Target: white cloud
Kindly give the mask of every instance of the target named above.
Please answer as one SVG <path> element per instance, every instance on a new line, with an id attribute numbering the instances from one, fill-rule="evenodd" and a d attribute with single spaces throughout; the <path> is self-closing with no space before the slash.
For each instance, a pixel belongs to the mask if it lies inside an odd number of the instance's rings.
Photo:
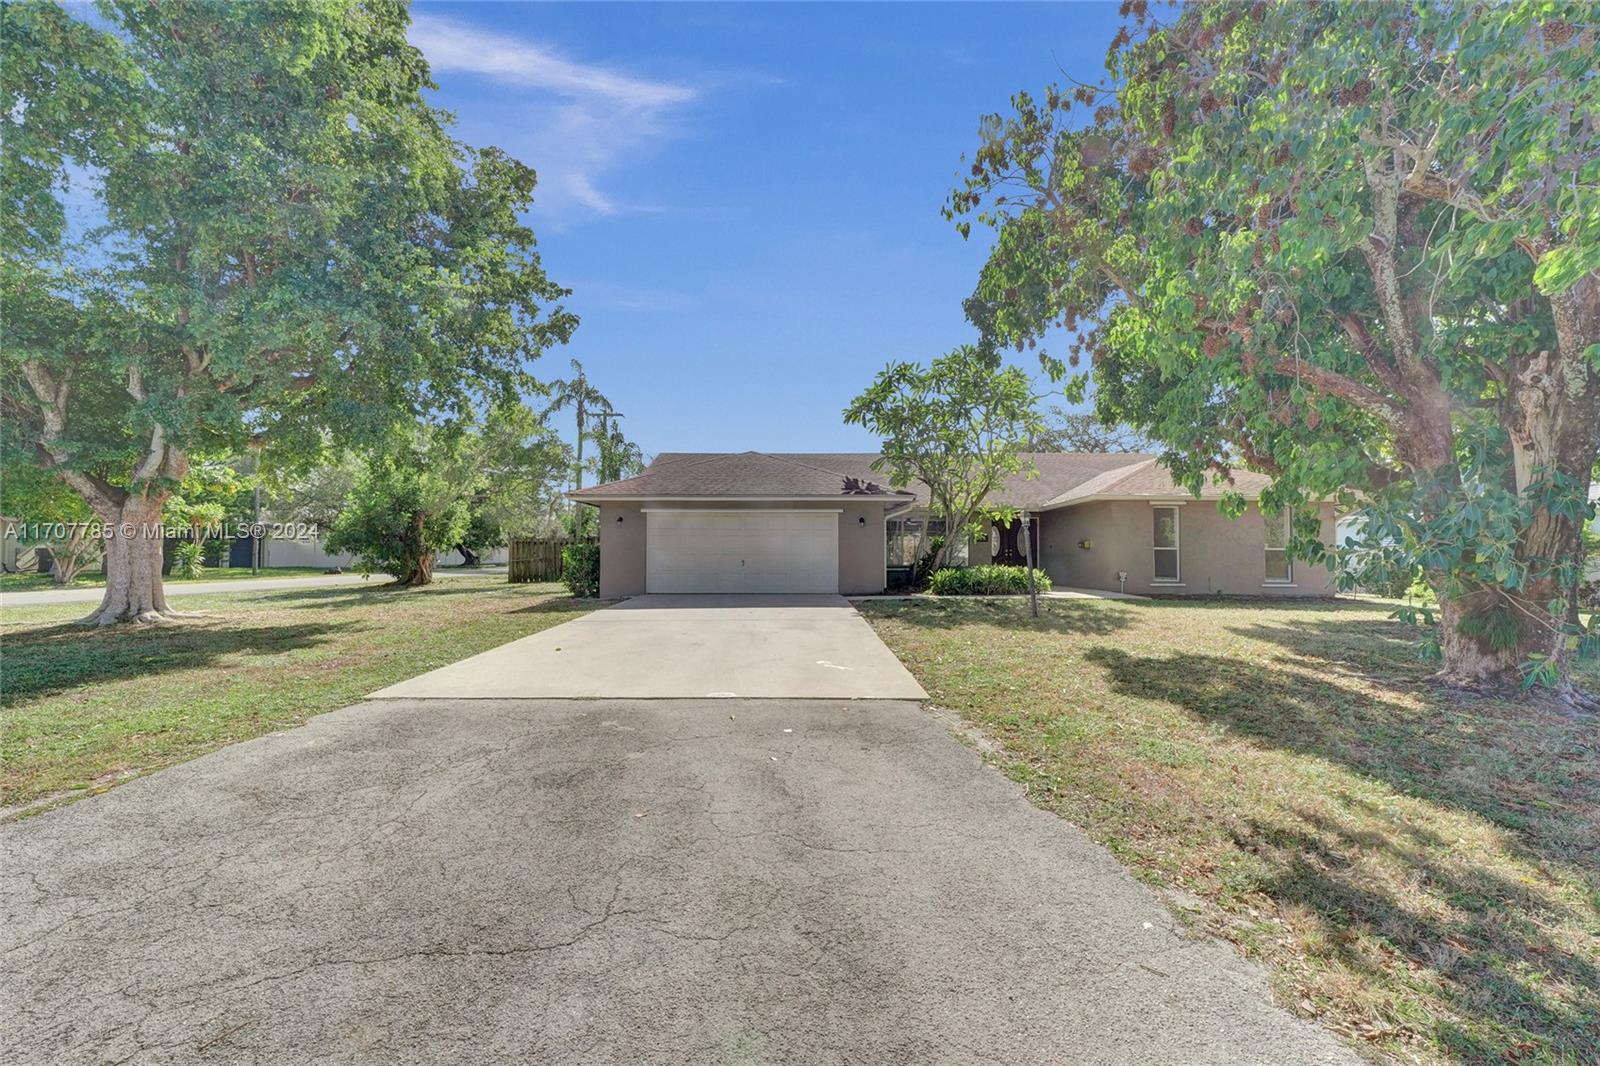
<path id="1" fill-rule="evenodd" d="M 602 189 L 601 176 L 639 158 L 675 133 L 675 116 L 698 98 L 698 90 L 682 84 L 637 76 L 605 65 L 580 62 L 530 39 L 485 31 L 455 19 L 415 13 L 409 38 L 425 55 L 438 82 L 442 73 L 468 73 L 528 92 L 484 108 L 481 115 L 461 113 L 463 132 L 472 141 L 488 140 L 513 152 L 540 172 L 540 205 L 557 211 L 574 204 L 605 216 L 629 210 Z"/>

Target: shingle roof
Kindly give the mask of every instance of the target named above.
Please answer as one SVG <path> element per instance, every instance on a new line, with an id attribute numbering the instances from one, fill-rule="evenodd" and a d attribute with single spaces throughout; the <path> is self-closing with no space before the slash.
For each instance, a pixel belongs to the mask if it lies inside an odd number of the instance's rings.
<path id="1" fill-rule="evenodd" d="M 1191 495 L 1187 489 L 1177 484 L 1154 456 L 1127 456 L 1138 461 L 1111 470 L 1065 490 L 1041 506 L 1056 507 L 1095 498 L 1162 498 Z M 1208 480 L 1201 488 L 1201 499 L 1216 499 L 1233 490 L 1252 498 L 1271 485 L 1271 479 L 1265 475 L 1237 469 L 1231 473 L 1229 483 L 1218 484 Z"/>
<path id="2" fill-rule="evenodd" d="M 859 470 L 833 470 L 790 456 L 751 452 L 737 453 L 670 453 L 659 457 L 637 477 L 586 488 L 571 494 L 574 499 L 585 500 L 613 497 L 735 497 L 742 496 L 819 497 L 878 496 L 901 495 L 910 500 L 911 492 L 897 492 L 882 483 L 882 477 L 867 469 L 864 477 Z"/>
<path id="3" fill-rule="evenodd" d="M 669 452 L 659 454 L 646 471 L 637 477 L 587 488 L 572 494 L 574 499 L 596 501 L 609 497 L 679 496 L 684 497 L 770 496 L 831 497 L 867 494 L 901 494 L 928 503 L 928 488 L 921 482 L 898 488 L 890 485 L 885 474 L 872 468 L 879 453 L 695 453 Z M 1154 456 L 1137 454 L 1069 453 L 1029 453 L 1025 457 L 1037 472 L 1036 476 L 1017 475 L 1008 479 L 992 498 L 995 503 L 1030 509 L 1046 509 L 1097 498 L 1158 498 L 1190 495 L 1187 490 L 1176 484 Z M 1265 475 L 1235 470 L 1232 484 L 1204 486 L 1201 498 L 1213 499 L 1232 489 L 1252 498 L 1271 483 Z"/>

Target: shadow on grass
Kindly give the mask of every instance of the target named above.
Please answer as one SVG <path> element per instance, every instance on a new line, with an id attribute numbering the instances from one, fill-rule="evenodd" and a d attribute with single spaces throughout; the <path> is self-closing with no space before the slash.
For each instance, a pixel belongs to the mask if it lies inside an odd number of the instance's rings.
<path id="1" fill-rule="evenodd" d="M 1115 693 L 1174 704 L 1200 720 L 1257 743 L 1338 764 L 1437 806 L 1475 814 L 1500 827 L 1507 852 L 1531 864 L 1558 863 L 1587 880 L 1578 897 L 1561 895 L 1542 878 L 1521 879 L 1497 869 L 1452 859 L 1451 843 L 1430 827 L 1419 827 L 1356 797 L 1336 796 L 1350 817 L 1308 809 L 1263 810 L 1230 831 L 1234 845 L 1267 867 L 1252 888 L 1293 911 L 1312 913 L 1321 930 L 1322 952 L 1354 971 L 1376 975 L 1375 988 L 1402 979 L 1436 983 L 1458 1018 L 1438 1017 L 1433 1036 L 1463 1062 L 1499 1061 L 1508 1047 L 1546 1047 L 1550 1062 L 1583 1062 L 1600 1043 L 1600 960 L 1551 934 L 1562 927 L 1581 942 L 1600 919 L 1600 768 L 1593 723 L 1579 722 L 1517 702 L 1490 699 L 1458 700 L 1426 683 L 1426 664 L 1391 660 L 1406 637 L 1373 622 L 1307 622 L 1299 632 L 1258 625 L 1233 631 L 1257 639 L 1275 639 L 1306 661 L 1274 663 L 1200 654 L 1136 655 L 1114 648 L 1089 648 L 1084 659 L 1104 669 Z M 1341 668 L 1367 685 L 1339 684 Z M 1390 875 L 1374 875 L 1373 858 L 1384 860 Z M 1385 668 L 1403 684 L 1387 685 L 1379 674 Z"/>
<path id="2" fill-rule="evenodd" d="M 1600 851 L 1600 764 L 1592 725 L 1512 702 L 1483 699 L 1459 701 L 1419 683 L 1414 691 L 1389 690 L 1390 699 L 1346 687 L 1302 671 L 1227 657 L 1199 655 L 1139 656 L 1109 647 L 1087 650 L 1085 659 L 1104 668 L 1116 692 L 1174 703 L 1199 718 L 1267 744 L 1339 763 L 1409 795 L 1479 815 L 1508 831 L 1532 857 L 1595 867 Z M 1367 652 L 1347 655 L 1334 647 L 1320 657 L 1366 667 Z"/>
<path id="3" fill-rule="evenodd" d="M 1075 600 L 1040 600 L 1040 618 L 1031 617 L 1025 600 L 951 599 L 860 601 L 856 606 L 874 617 L 892 619 L 917 628 L 945 629 L 974 624 L 1023 631 L 1049 632 L 1077 635 L 1107 635 L 1128 627 L 1136 620 L 1134 613 L 1109 601 Z"/>
<path id="4" fill-rule="evenodd" d="M 517 596 L 553 598 L 556 603 L 573 600 L 563 591 L 529 591 L 526 585 L 506 585 L 487 588 L 482 586 L 464 587 L 448 579 L 420 587 L 403 587 L 389 579 L 375 577 L 371 585 L 342 585 L 282 591 L 263 590 L 259 596 L 264 605 L 281 606 L 293 609 L 345 608 L 365 605 L 403 607 L 407 604 L 424 600 L 432 602 L 448 597 Z"/>
<path id="5" fill-rule="evenodd" d="M 344 622 L 234 627 L 210 625 L 200 622 L 154 627 L 128 625 L 97 630 L 70 623 L 7 633 L 0 668 L 0 706 L 8 706 L 82 686 L 205 666 L 223 657 L 242 653 L 266 656 L 325 644 L 358 620 Z"/>
<path id="6" fill-rule="evenodd" d="M 1413 974 L 1433 974 L 1459 1020 L 1440 1016 L 1433 1021 L 1434 1038 L 1463 1063 L 1511 1061 L 1507 1046 L 1541 1047 L 1550 1062 L 1582 1062 L 1600 1045 L 1600 971 L 1594 959 L 1575 954 L 1545 934 L 1547 923 L 1570 915 L 1537 889 L 1480 867 L 1450 868 L 1437 861 L 1449 852 L 1409 845 L 1390 836 L 1344 826 L 1309 810 L 1293 812 L 1310 827 L 1309 831 L 1252 819 L 1232 833 L 1235 846 L 1269 862 L 1273 872 L 1255 887 L 1277 902 L 1313 914 L 1320 927 L 1317 953 L 1384 984 L 1398 965 Z M 1358 862 L 1379 853 L 1408 870 L 1411 896 L 1448 900 L 1451 911 L 1432 911 L 1360 874 Z"/>

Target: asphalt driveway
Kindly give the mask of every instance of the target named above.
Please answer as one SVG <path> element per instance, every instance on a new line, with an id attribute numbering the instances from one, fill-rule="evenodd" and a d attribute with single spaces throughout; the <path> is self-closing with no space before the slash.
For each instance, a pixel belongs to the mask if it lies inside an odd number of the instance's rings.
<path id="1" fill-rule="evenodd" d="M 0 828 L 0 1038 L 7 1063 L 303 1062 L 782 1063 L 1355 1063 L 1330 1035 L 1272 1006 L 1262 976 L 1221 943 L 1184 938 L 1154 895 L 1068 824 L 1035 808 L 917 704 L 905 702 L 381 700 L 323 716 L 303 727 L 240 744 L 67 807 Z"/>
<path id="2" fill-rule="evenodd" d="M 371 698 L 708 698 L 922 699 L 927 694 L 846 599 L 827 595 L 649 595 L 636 597 L 373 693 Z"/>

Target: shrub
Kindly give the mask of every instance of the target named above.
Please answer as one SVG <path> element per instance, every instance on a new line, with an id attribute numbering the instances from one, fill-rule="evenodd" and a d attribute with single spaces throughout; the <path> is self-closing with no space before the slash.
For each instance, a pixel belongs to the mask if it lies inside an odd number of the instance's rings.
<path id="1" fill-rule="evenodd" d="M 205 544 L 199 541 L 185 541 L 174 547 L 172 571 L 179 577 L 192 579 L 202 576 L 206 569 L 204 561 Z"/>
<path id="2" fill-rule="evenodd" d="M 930 580 L 930 591 L 936 595 L 993 595 L 1026 594 L 1028 590 L 1027 568 L 990 564 L 963 568 L 947 568 L 936 571 Z M 1037 591 L 1048 592 L 1052 586 L 1050 578 L 1043 571 L 1035 569 L 1033 573 Z"/>
<path id="3" fill-rule="evenodd" d="M 599 593 L 600 569 L 600 551 L 598 543 L 580 542 L 565 546 L 562 551 L 562 581 L 574 596 L 585 597 L 597 597 Z"/>
<path id="4" fill-rule="evenodd" d="M 446 464 L 433 469 L 411 452 L 400 450 L 370 458 L 364 465 L 324 544 L 331 554 L 353 553 L 361 573 L 386 572 L 402 585 L 425 585 L 431 581 L 434 555 L 456 545 L 470 520 L 469 501 L 458 496 Z"/>

